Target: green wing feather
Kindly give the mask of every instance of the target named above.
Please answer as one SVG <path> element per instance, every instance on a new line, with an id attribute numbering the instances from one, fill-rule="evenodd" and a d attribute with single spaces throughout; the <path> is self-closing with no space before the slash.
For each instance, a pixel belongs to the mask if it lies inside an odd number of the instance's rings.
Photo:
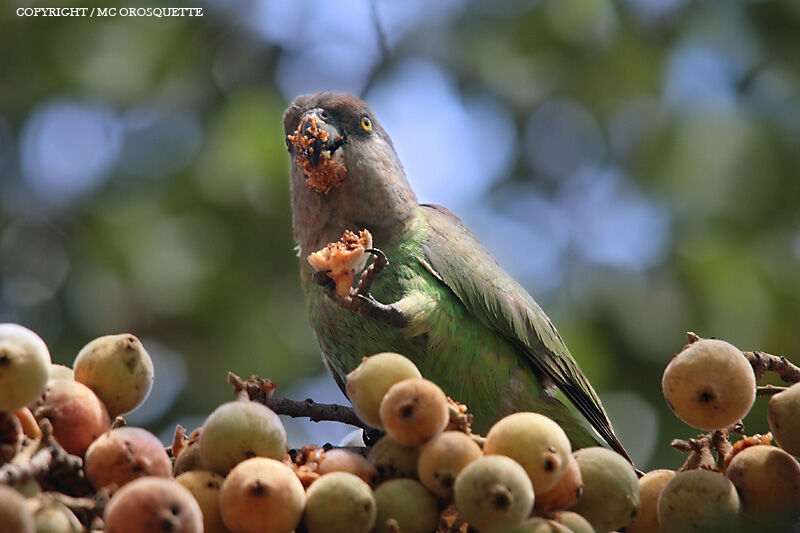
<path id="1" fill-rule="evenodd" d="M 429 232 L 422 245 L 425 258 L 439 279 L 449 287 L 475 317 L 516 344 L 537 373 L 549 377 L 590 423 L 610 447 L 630 460 L 629 456 L 614 433 L 607 415 L 596 393 L 574 360 L 559 334 L 549 319 L 525 289 L 504 272 L 497 262 L 483 247 L 462 221 L 445 207 L 424 204 L 420 207 L 429 227 Z"/>

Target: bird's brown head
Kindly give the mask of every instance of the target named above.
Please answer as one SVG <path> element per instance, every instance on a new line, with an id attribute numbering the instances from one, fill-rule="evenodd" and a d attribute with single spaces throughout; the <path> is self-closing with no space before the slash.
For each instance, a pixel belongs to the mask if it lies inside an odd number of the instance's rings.
<path id="1" fill-rule="evenodd" d="M 390 139 L 365 102 L 349 94 L 325 92 L 297 97 L 285 112 L 283 121 L 287 147 L 295 165 L 301 169 L 306 178 L 306 185 L 322 194 L 327 194 L 344 182 L 351 168 L 356 172 L 358 164 L 365 156 L 397 158 Z"/>
<path id="2" fill-rule="evenodd" d="M 337 239 L 345 229 L 358 230 L 368 227 L 370 231 L 384 223 L 397 222 L 398 218 L 408 218 L 417 206 L 417 201 L 406 180 L 403 169 L 390 138 L 365 102 L 355 96 L 341 93 L 324 92 L 296 97 L 284 114 L 283 120 L 286 143 L 291 159 L 291 181 L 295 236 L 302 248 L 319 244 L 316 239 L 335 235 Z M 313 234 L 315 243 L 307 242 Z"/>

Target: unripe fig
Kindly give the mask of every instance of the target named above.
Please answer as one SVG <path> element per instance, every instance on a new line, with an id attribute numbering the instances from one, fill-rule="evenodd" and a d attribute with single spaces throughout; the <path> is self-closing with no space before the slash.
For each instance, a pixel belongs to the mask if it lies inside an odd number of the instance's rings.
<path id="1" fill-rule="evenodd" d="M 18 324 L 4 323 L 0 325 L 0 411 L 9 411 L 24 407 L 38 398 L 48 381 L 51 369 L 51 360 L 49 351 L 43 340 L 34 332 Z"/>
<path id="2" fill-rule="evenodd" d="M 573 533 L 568 527 L 554 520 L 538 517 L 532 517 L 513 527 L 500 529 L 492 529 L 492 531 L 500 531 L 503 533 Z"/>
<path id="3" fill-rule="evenodd" d="M 220 496 L 221 486 L 224 480 L 222 476 L 213 472 L 202 470 L 194 470 L 182 474 L 175 478 L 175 481 L 185 487 L 190 492 L 197 502 L 202 512 L 203 529 L 204 533 L 227 533 L 222 518 L 220 504 Z"/>
<path id="4" fill-rule="evenodd" d="M 229 473 L 222 484 L 220 503 L 223 520 L 227 528 L 234 533 L 290 533 L 296 528 L 301 519 L 306 499 L 302 484 L 291 468 L 279 461 L 264 457 L 253 457 L 238 464 Z"/>
<path id="5" fill-rule="evenodd" d="M 768 418 L 771 431 L 776 442 L 779 446 L 793 456 L 800 457 L 800 383 L 796 383 L 786 390 L 772 396 L 769 401 Z"/>
<path id="6" fill-rule="evenodd" d="M 420 446 L 444 430 L 449 421 L 449 408 L 447 398 L 439 386 L 428 380 L 415 378 L 401 381 L 393 385 L 386 393 L 381 403 L 380 410 L 381 421 L 388 434 L 400 443 L 407 446 Z"/>
<path id="7" fill-rule="evenodd" d="M 200 446 L 204 464 L 206 468 L 224 475 L 237 464 L 246 459 L 256 456 L 282 460 L 286 452 L 286 431 L 279 417 L 270 409 L 262 404 L 250 401 L 234 401 L 222 405 L 210 414 L 204 425 L 200 438 Z"/>
<path id="8" fill-rule="evenodd" d="M 418 461 L 417 468 L 419 479 L 426 488 L 444 500 L 452 500 L 455 480 L 461 470 L 469 464 L 483 455 L 481 448 L 471 437 L 460 431 L 445 431 L 432 439 L 421 448 Z"/>
<path id="9" fill-rule="evenodd" d="M 308 533 L 369 533 L 375 524 L 377 509 L 375 499 L 369 485 L 359 477 L 347 472 L 333 472 L 322 476 L 311 484 L 306 495 L 306 504 L 303 521 Z"/>
<path id="10" fill-rule="evenodd" d="M 658 499 L 658 520 L 663 533 L 690 531 L 722 530 L 726 527 L 733 531 L 739 522 L 740 502 L 734 485 L 722 474 L 707 470 L 690 470 L 679 472 L 664 486 Z"/>
<path id="11" fill-rule="evenodd" d="M 754 372 L 746 357 L 734 346 L 722 340 L 710 339 L 701 339 L 690 344 L 670 361 L 663 374 L 662 383 L 663 393 L 670 407 L 681 420 L 694 427 L 705 430 L 712 430 L 725 428 L 740 420 L 748 413 L 754 402 L 756 393 L 756 384 Z"/>
<path id="12" fill-rule="evenodd" d="M 563 510 L 559 510 L 552 513 L 552 520 L 565 526 L 570 531 L 573 533 L 595 533 L 595 530 L 592 526 L 589 521 L 582 516 L 572 511 Z M 626 527 L 626 533 L 629 531 Z"/>
<path id="13" fill-rule="evenodd" d="M 120 487 L 137 478 L 145 476 L 153 476 L 167 478 L 172 478 L 172 463 L 161 441 L 153 434 L 142 428 L 126 426 L 106 431 L 90 445 L 86 453 L 85 464 L 85 471 L 88 479 L 95 488 L 99 489 L 113 483 Z"/>
<path id="14" fill-rule="evenodd" d="M 59 379 L 74 380 L 74 370 L 67 366 L 59 364 L 52 364 L 51 367 L 50 379 Z"/>
<path id="15" fill-rule="evenodd" d="M 53 434 L 57 442 L 68 452 L 74 455 L 83 456 L 91 443 L 110 427 L 110 419 L 105 407 L 92 390 L 81 383 L 75 381 L 61 380 L 51 380 L 46 386 L 43 397 L 42 405 L 38 407 L 36 413 L 39 418 L 47 418 L 51 421 L 53 428 Z"/>
<path id="16" fill-rule="evenodd" d="M 467 522 L 481 532 L 490 528 L 500 529 L 513 527 L 519 525 L 530 515 L 534 501 L 534 490 L 531 481 L 523 467 L 511 458 L 500 455 L 488 455 L 474 461 L 465 467 L 457 477 L 454 489 L 455 504 Z"/>
<path id="17" fill-rule="evenodd" d="M 379 412 L 382 399 L 391 386 L 402 380 L 422 377 L 416 366 L 407 358 L 399 354 L 391 352 L 382 352 L 367 358 L 347 376 L 346 392 L 358 417 L 371 426 L 378 428 L 383 428 Z"/>
<path id="18" fill-rule="evenodd" d="M 321 475 L 328 474 L 334 472 L 348 472 L 357 476 L 367 483 L 371 486 L 375 486 L 378 479 L 378 473 L 376 469 L 364 456 L 347 450 L 334 448 L 323 453 L 318 463 L 317 472 Z"/>
<path id="19" fill-rule="evenodd" d="M 633 521 L 641 508 L 637 476 L 631 464 L 619 454 L 605 448 L 597 447 L 579 449 L 573 454 L 578 464 L 584 484 L 583 493 L 579 501 L 571 510 L 581 515 L 588 520 L 597 531 L 611 531 L 625 526 Z"/>
<path id="20" fill-rule="evenodd" d="M 567 466 L 565 471 L 561 478 L 553 488 L 542 494 L 536 493 L 535 508 L 544 514 L 557 509 L 566 509 L 571 507 L 577 503 L 583 491 L 583 482 L 578 464 L 571 453 L 567 459 Z"/>
<path id="21" fill-rule="evenodd" d="M 398 478 L 416 478 L 418 459 L 420 452 L 420 448 L 403 446 L 388 435 L 381 438 L 370 450 L 368 454 L 368 461 L 376 468 L 380 480 L 384 480 Z"/>
<path id="22" fill-rule="evenodd" d="M 156 477 L 141 477 L 127 484 L 114 494 L 104 512 L 104 533 L 203 533 L 202 513 L 199 506 L 190 492 L 180 484 L 170 480 Z"/>
<path id="23" fill-rule="evenodd" d="M 149 394 L 154 378 L 154 372 L 152 360 L 139 339 L 129 333 L 103 336 L 93 340 L 81 349 L 74 363 L 74 379 L 86 385 L 93 390 L 105 405 L 111 417 L 130 412 L 141 404 Z"/>
<path id="24" fill-rule="evenodd" d="M 553 488 L 563 475 L 567 467 L 567 459 L 571 452 L 571 445 L 565 433 L 557 423 L 542 414 L 528 412 L 519 412 L 507 416 L 495 423 L 487 434 L 483 453 L 504 455 L 512 458 L 524 467 L 533 484 L 535 494 L 544 493 Z"/>
<path id="25" fill-rule="evenodd" d="M 35 533 L 36 530 L 32 514 L 23 496 L 13 488 L 0 484 L 0 523 L 4 529 L 16 533 Z"/>
<path id="26" fill-rule="evenodd" d="M 436 530 L 439 519 L 439 508 L 435 497 L 418 482 L 410 479 L 398 479 L 388 481 L 378 486 L 374 493 L 377 506 L 377 515 L 373 533 L 387 533 L 387 522 L 391 519 L 396 521 L 402 533 L 430 533 Z"/>
<path id="27" fill-rule="evenodd" d="M 36 501 L 31 504 L 34 520 L 36 533 L 83 533 L 84 529 L 77 517 L 63 504 L 55 501 Z"/>
<path id="28" fill-rule="evenodd" d="M 758 521 L 782 522 L 791 523 L 800 516 L 800 466 L 796 460 L 784 450 L 770 445 L 757 445 L 746 448 L 735 455 L 727 467 L 726 476 L 736 487 L 744 514 L 749 517 Z"/>
<path id="29" fill-rule="evenodd" d="M 675 471 L 664 469 L 650 471 L 638 480 L 641 504 L 641 508 L 640 512 L 632 523 L 626 526 L 626 533 L 645 533 L 656 532 L 660 530 L 658 519 L 658 498 L 663 488 L 675 475 Z"/>

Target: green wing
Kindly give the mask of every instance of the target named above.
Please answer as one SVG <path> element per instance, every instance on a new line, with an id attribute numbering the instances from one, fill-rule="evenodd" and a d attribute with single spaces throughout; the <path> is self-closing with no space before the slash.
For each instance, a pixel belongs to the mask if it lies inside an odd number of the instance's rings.
<path id="1" fill-rule="evenodd" d="M 423 204 L 421 208 L 430 228 L 422 247 L 426 260 L 442 282 L 449 287 L 475 317 L 516 344 L 538 374 L 549 377 L 590 423 L 610 447 L 630 460 L 629 456 L 614 433 L 607 415 L 596 393 L 574 360 L 559 334 L 549 319 L 525 289 L 504 272 L 497 262 L 483 247 L 461 220 L 448 210 L 440 206 Z"/>

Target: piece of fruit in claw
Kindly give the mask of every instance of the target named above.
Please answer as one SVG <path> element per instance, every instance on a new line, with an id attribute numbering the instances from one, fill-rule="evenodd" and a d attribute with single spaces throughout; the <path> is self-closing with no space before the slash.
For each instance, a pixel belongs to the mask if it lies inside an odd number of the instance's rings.
<path id="1" fill-rule="evenodd" d="M 330 243 L 323 248 L 310 254 L 307 259 L 311 266 L 318 271 L 325 271 L 336 284 L 336 292 L 341 297 L 348 296 L 356 274 L 365 267 L 369 255 L 365 250 L 372 247 L 372 237 L 369 231 L 365 229 L 356 234 L 352 231 L 346 230 L 339 241 Z"/>

